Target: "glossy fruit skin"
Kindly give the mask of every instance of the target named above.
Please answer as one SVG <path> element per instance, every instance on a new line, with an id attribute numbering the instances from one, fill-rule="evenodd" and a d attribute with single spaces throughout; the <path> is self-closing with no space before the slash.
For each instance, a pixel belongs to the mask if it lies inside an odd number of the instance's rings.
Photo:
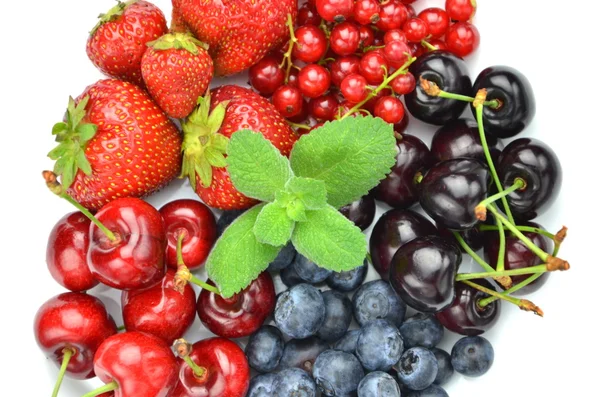
<path id="1" fill-rule="evenodd" d="M 458 22 L 451 25 L 446 32 L 445 43 L 448 51 L 449 51 L 460 57 L 465 57 L 473 53 L 478 49 L 480 42 L 480 35 L 476 26 L 468 22 Z"/>
<path id="2" fill-rule="evenodd" d="M 152 334 L 162 339 L 169 345 L 176 339 L 182 337 L 192 324 L 195 318 L 196 295 L 190 284 L 186 284 L 182 293 L 176 291 L 174 281 L 175 271 L 170 269 L 160 283 L 149 288 L 127 291 L 123 291 L 121 297 L 121 304 L 124 324 L 127 331 L 136 331 Z"/>
<path id="3" fill-rule="evenodd" d="M 56 223 L 51 232 L 48 240 L 46 252 L 46 261 L 48 269 L 54 280 L 67 289 L 74 292 L 81 292 L 92 288 L 98 284 L 98 280 L 95 279 L 89 269 L 87 262 L 87 252 L 89 245 L 89 234 L 90 220 L 80 212 L 76 211 L 65 215 Z"/>
<path id="4" fill-rule="evenodd" d="M 473 227 L 473 228 L 458 232 L 459 234 L 470 248 L 474 251 L 477 251 L 483 248 L 484 244 L 485 237 L 485 233 L 477 227 Z M 461 251 L 461 252 L 466 253 L 464 249 L 459 243 L 452 231 L 446 228 L 442 225 L 436 224 L 440 236 L 444 237 L 449 242 L 456 245 Z M 490 216 L 487 220 L 491 220 Z"/>
<path id="5" fill-rule="evenodd" d="M 322 20 L 318 14 L 314 4 L 306 3 L 300 7 L 298 11 L 297 22 L 298 26 L 308 25 L 312 25 L 319 26 Z"/>
<path id="6" fill-rule="evenodd" d="M 249 69 L 249 82 L 251 86 L 261 94 L 267 96 L 273 94 L 280 86 L 284 84 L 285 76 L 285 72 L 279 67 L 280 61 L 275 55 L 267 55 Z"/>
<path id="7" fill-rule="evenodd" d="M 432 38 L 439 38 L 443 36 L 446 32 L 450 24 L 450 19 L 448 15 L 445 10 L 440 8 L 433 7 L 422 10 L 418 15 L 418 17 L 426 22 L 429 28 L 429 32 Z"/>
<path id="8" fill-rule="evenodd" d="M 93 223 L 90 228 L 90 244 L 88 252 L 88 264 L 93 275 L 102 283 L 117 289 L 126 290 L 146 288 L 158 283 L 164 277 L 166 270 L 164 255 L 166 244 L 166 236 L 162 217 L 156 209 L 141 199 L 133 198 L 121 198 L 113 201 L 106 205 L 96 214 L 96 218 L 106 227 L 119 237 L 117 242 L 111 242 L 105 234 Z"/>
<path id="9" fill-rule="evenodd" d="M 353 54 L 358 50 L 360 42 L 360 34 L 358 26 L 350 22 L 342 22 L 342 23 L 335 25 L 331 32 L 330 39 L 330 46 L 333 52 L 341 56 L 345 56 Z"/>
<path id="10" fill-rule="evenodd" d="M 328 70 L 322 66 L 315 64 L 309 64 L 300 70 L 298 78 L 298 85 L 300 90 L 305 97 L 312 98 L 316 98 L 325 94 L 329 88 L 331 81 L 330 75 Z"/>
<path id="11" fill-rule="evenodd" d="M 381 9 L 379 13 L 380 20 L 376 23 L 376 27 L 383 31 L 388 31 L 394 29 L 399 29 L 409 17 L 407 7 L 398 0 L 391 0 L 380 4 Z"/>
<path id="12" fill-rule="evenodd" d="M 370 195 L 366 195 L 347 205 L 340 208 L 339 211 L 347 218 L 363 231 L 371 225 L 375 216 L 376 205 L 374 199 Z"/>
<path id="13" fill-rule="evenodd" d="M 429 149 L 425 143 L 415 136 L 405 134 L 397 143 L 398 153 L 396 156 L 396 163 L 392 168 L 391 172 L 385 177 L 373 191 L 373 196 L 378 200 L 382 201 L 395 208 L 408 208 L 418 201 L 419 186 L 414 182 L 418 172 L 425 173 L 428 168 L 435 163 Z"/>
<path id="14" fill-rule="evenodd" d="M 406 35 L 408 42 L 420 43 L 422 39 L 423 41 L 429 34 L 429 26 L 427 22 L 423 19 L 415 17 L 411 17 L 404 23 L 402 28 Z"/>
<path id="15" fill-rule="evenodd" d="M 369 251 L 371 254 L 373 266 L 384 280 L 389 280 L 390 263 L 395 252 L 403 245 L 417 237 L 437 234 L 437 229 L 428 219 L 416 212 L 409 210 L 404 210 L 394 209 L 387 212 L 380 217 L 376 223 L 372 231 L 369 243 Z"/>
<path id="16" fill-rule="evenodd" d="M 320 97 L 309 100 L 309 114 L 317 120 L 322 121 L 332 121 L 335 116 L 334 112 L 338 104 L 337 98 L 333 95 L 325 95 Z"/>
<path id="17" fill-rule="evenodd" d="M 345 77 L 351 74 L 359 72 L 360 58 L 354 55 L 349 55 L 351 56 L 337 58 L 330 66 L 330 73 L 332 84 L 338 87 L 340 86 Z"/>
<path id="18" fill-rule="evenodd" d="M 484 128 L 487 134 L 499 138 L 508 138 L 513 137 L 523 131 L 532 121 L 536 112 L 536 103 L 533 89 L 527 77 L 517 70 L 507 66 L 499 65 L 485 68 L 477 77 L 473 85 L 473 95 L 483 88 L 487 90 L 487 100 L 498 100 L 502 102 L 502 106 L 498 110 L 488 106 L 483 107 L 483 118 Z M 470 108 L 475 116 L 475 107 Z"/>
<path id="19" fill-rule="evenodd" d="M 450 18 L 457 21 L 467 21 L 471 19 L 474 15 L 476 11 L 476 1 L 470 0 L 446 0 L 445 4 L 445 8 Z"/>
<path id="20" fill-rule="evenodd" d="M 500 180 L 505 187 L 513 186 L 515 178 L 520 177 L 527 183 L 527 189 L 515 191 L 506 197 L 514 216 L 524 221 L 533 219 L 545 212 L 555 201 L 561 188 L 562 182 L 562 168 L 557 155 L 550 147 L 541 141 L 531 138 L 521 138 L 513 141 L 505 147 L 501 155 L 497 169 Z"/>
<path id="21" fill-rule="evenodd" d="M 409 70 L 415 77 L 417 85 L 414 91 L 405 96 L 405 103 L 407 108 L 412 115 L 423 122 L 436 125 L 444 125 L 448 122 L 460 117 L 467 104 L 461 101 L 430 96 L 424 92 L 419 83 L 421 78 L 435 82 L 441 90 L 464 95 L 470 95 L 472 91 L 472 86 L 467 66 L 463 60 L 450 52 L 441 50 L 435 50 L 420 57 L 410 66 Z"/>
<path id="22" fill-rule="evenodd" d="M 292 339 L 286 342 L 280 362 L 280 369 L 291 368 L 299 368 L 311 374 L 314 363 L 319 355 L 324 351 L 329 349 L 328 343 L 316 336 L 312 336 L 304 339 Z"/>
<path id="23" fill-rule="evenodd" d="M 435 315 L 445 328 L 451 331 L 462 335 L 473 336 L 482 334 L 492 328 L 497 322 L 501 313 L 501 305 L 499 301 L 495 301 L 484 308 L 480 308 L 478 304 L 479 300 L 489 297 L 489 295 L 475 289 L 461 282 L 457 282 L 455 286 L 455 298 L 450 306 Z M 490 283 L 484 279 L 475 281 L 479 284 L 495 291 L 495 287 Z"/>
<path id="24" fill-rule="evenodd" d="M 487 197 L 490 174 L 486 167 L 478 160 L 466 158 L 459 158 L 441 162 L 430 168 L 419 185 L 420 191 L 420 203 L 425 212 L 438 223 L 451 230 L 466 230 L 473 227 L 479 222 L 475 215 L 475 207 Z"/>
<path id="25" fill-rule="evenodd" d="M 329 22 L 341 22 L 349 18 L 352 14 L 354 8 L 354 4 L 353 0 L 316 0 L 315 3 L 318 12 L 321 17 L 325 20 Z"/>
<path id="26" fill-rule="evenodd" d="M 298 88 L 287 85 L 281 85 L 274 93 L 272 99 L 272 103 L 283 117 L 290 118 L 300 115 L 302 113 L 304 102 L 302 94 Z"/>
<path id="27" fill-rule="evenodd" d="M 159 211 L 163 219 L 166 231 L 167 245 L 165 255 L 165 261 L 170 268 L 177 269 L 177 241 L 181 233 L 185 236 L 182 242 L 182 250 L 183 262 L 191 271 L 201 267 L 208 255 L 217 237 L 216 221 L 214 216 L 210 209 L 204 204 L 198 200 L 186 199 L 178 199 L 170 202 L 161 207 Z"/>
<path id="28" fill-rule="evenodd" d="M 471 336 L 463 338 L 456 342 L 452 349 L 451 356 L 452 364 L 455 371 L 465 376 L 474 377 L 478 377 L 484 375 L 491 367 L 494 361 L 494 350 L 490 342 L 485 338 L 478 336 Z"/>
<path id="29" fill-rule="evenodd" d="M 394 96 L 384 96 L 377 101 L 374 108 L 373 115 L 382 119 L 386 122 L 390 124 L 396 124 L 401 122 L 405 115 L 404 107 L 402 103 L 399 99 Z"/>
<path id="30" fill-rule="evenodd" d="M 455 286 L 454 279 L 462 259 L 462 255 L 456 246 L 437 236 L 418 237 L 399 248 L 391 261 L 390 282 L 394 289 L 406 304 L 417 310 L 424 312 L 438 312 L 451 305 L 455 296 Z"/>
<path id="31" fill-rule="evenodd" d="M 117 328 L 113 319 L 108 313 L 104 305 L 99 299 L 87 294 L 76 292 L 68 292 L 56 296 L 45 302 L 38 310 L 35 316 L 33 329 L 37 344 L 47 357 L 60 367 L 62 360 L 64 348 L 73 348 L 76 352 L 69 361 L 66 374 L 70 377 L 76 379 L 85 379 L 94 377 L 93 360 L 97 349 L 106 338 L 117 333 Z"/>
<path id="32" fill-rule="evenodd" d="M 208 371 L 207 377 L 202 380 L 196 377 L 190 367 L 181 359 L 177 359 L 178 369 L 178 381 L 172 397 L 244 397 L 249 387 L 250 375 L 250 369 L 243 350 L 234 342 L 220 337 L 214 337 L 199 341 L 193 344 L 192 351 L 189 356 L 196 364 Z"/>
<path id="33" fill-rule="evenodd" d="M 236 338 L 250 335 L 262 326 L 266 318 L 273 312 L 276 297 L 272 278 L 268 272 L 263 272 L 247 287 L 239 293 L 230 298 L 226 299 L 207 290 L 202 290 L 197 301 L 197 313 L 203 324 L 211 331 L 217 335 L 228 338 Z M 209 284 L 214 285 L 210 279 Z"/>
<path id="34" fill-rule="evenodd" d="M 292 55 L 294 58 L 306 63 L 313 63 L 319 61 L 325 54 L 328 48 L 327 45 L 327 38 L 322 30 L 318 26 L 310 25 L 302 26 L 295 30 L 295 34 L 298 41 L 293 48 Z"/>

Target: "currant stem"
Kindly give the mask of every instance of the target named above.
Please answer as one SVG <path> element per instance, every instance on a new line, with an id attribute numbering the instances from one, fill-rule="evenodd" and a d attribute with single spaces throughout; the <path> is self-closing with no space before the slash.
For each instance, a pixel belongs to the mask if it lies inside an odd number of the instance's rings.
<path id="1" fill-rule="evenodd" d="M 63 354 L 62 361 L 55 386 L 53 390 L 52 397 L 57 397 L 63 380 L 70 360 L 75 352 L 72 348 L 64 348 L 62 351 Z"/>
<path id="2" fill-rule="evenodd" d="M 284 55 L 284 58 L 280 66 L 281 69 L 286 63 L 285 80 L 285 84 L 287 84 L 289 80 L 290 71 L 293 64 L 291 57 L 293 50 L 294 46 L 298 41 L 295 35 L 294 30 L 294 25 L 292 15 L 288 14 L 286 23 L 289 29 L 290 35 L 290 40 L 289 44 L 288 49 Z"/>
<path id="3" fill-rule="evenodd" d="M 523 281 L 515 285 L 509 289 L 503 292 L 502 295 L 508 295 L 517 291 L 532 283 L 545 273 L 535 273 Z M 492 296 L 479 300 L 478 304 L 480 307 L 484 307 L 490 304 L 499 299 L 495 296 Z"/>
<path id="4" fill-rule="evenodd" d="M 187 365 L 191 368 L 193 372 L 196 377 L 201 378 L 206 374 L 206 369 L 198 365 L 191 359 L 189 355 L 192 349 L 192 345 L 184 339 L 182 338 L 174 341 L 173 346 L 178 356 L 185 361 Z"/>
<path id="5" fill-rule="evenodd" d="M 288 120 L 285 121 L 292 127 L 299 129 L 310 130 L 312 127 L 309 126 L 304 124 L 295 123 Z"/>
<path id="6" fill-rule="evenodd" d="M 487 217 L 487 213 L 486 206 L 502 198 L 507 196 L 511 193 L 517 190 L 524 190 L 527 185 L 525 181 L 521 178 L 517 177 L 514 182 L 512 186 L 500 192 L 488 197 L 479 203 L 475 208 L 475 213 L 478 220 L 485 221 Z"/>
<path id="7" fill-rule="evenodd" d="M 545 273 L 549 271 L 545 263 L 540 265 L 517 269 L 491 272 L 471 273 L 461 273 L 456 276 L 455 280 L 458 281 L 478 279 L 501 276 L 509 276 L 528 275 L 532 274 Z"/>
<path id="8" fill-rule="evenodd" d="M 175 289 L 179 292 L 183 294 L 185 285 L 189 282 L 220 296 L 220 293 L 218 289 L 199 279 L 193 275 L 184 263 L 182 251 L 182 244 L 185 237 L 185 233 L 180 233 L 177 237 L 176 253 L 177 259 L 177 271 L 175 275 Z"/>
<path id="9" fill-rule="evenodd" d="M 424 39 L 422 40 L 421 41 L 421 45 L 426 48 L 430 51 L 435 51 L 438 49 L 430 43 Z"/>
<path id="10" fill-rule="evenodd" d="M 117 382 L 113 380 L 113 381 L 102 386 L 83 395 L 82 397 L 94 397 L 106 392 L 117 390 L 119 386 L 118 386 Z"/>
<path id="11" fill-rule="evenodd" d="M 448 99 L 452 99 L 472 103 L 476 100 L 476 98 L 460 94 L 452 93 L 445 91 L 441 90 L 435 82 L 427 80 L 421 77 L 420 82 L 421 87 L 427 95 Z M 500 101 L 496 100 L 483 101 L 483 106 L 487 106 L 493 109 L 498 109 L 502 105 Z M 431 50 L 438 50 L 429 43 L 423 40 L 421 44 Z"/>
<path id="12" fill-rule="evenodd" d="M 477 290 L 506 301 L 511 303 L 526 311 L 533 311 L 535 315 L 543 316 L 543 311 L 538 307 L 531 302 L 527 300 L 514 298 L 508 295 L 501 294 L 496 291 L 489 289 L 473 282 L 466 280 L 460 282 L 462 282 Z"/>

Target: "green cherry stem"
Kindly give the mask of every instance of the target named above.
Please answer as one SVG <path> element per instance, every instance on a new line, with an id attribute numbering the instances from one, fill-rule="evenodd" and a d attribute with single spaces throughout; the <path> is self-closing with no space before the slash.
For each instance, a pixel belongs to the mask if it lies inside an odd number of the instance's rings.
<path id="1" fill-rule="evenodd" d="M 200 366 L 193 361 L 189 356 L 192 350 L 192 345 L 184 339 L 181 338 L 174 341 L 173 346 L 174 349 L 179 358 L 183 359 L 186 363 L 192 370 L 195 376 L 199 380 L 205 380 L 208 372 L 206 368 Z"/>
<path id="2" fill-rule="evenodd" d="M 119 386 L 118 386 L 117 382 L 113 380 L 113 381 L 102 386 L 83 395 L 82 397 L 94 397 L 104 393 L 112 391 L 117 390 Z"/>
<path id="3" fill-rule="evenodd" d="M 499 237 L 499 245 L 497 263 L 496 267 L 496 271 L 499 272 L 504 271 L 505 265 L 506 240 L 505 231 L 504 233 L 504 228 L 501 221 L 496 220 L 497 222 Z"/>
<path id="4" fill-rule="evenodd" d="M 515 285 L 509 289 L 501 293 L 503 295 L 508 295 L 517 291 L 532 283 L 545 273 L 534 273 L 527 278 L 523 281 Z M 491 296 L 486 298 L 479 300 L 478 304 L 480 307 L 484 307 L 499 299 L 495 296 Z"/>
<path id="5" fill-rule="evenodd" d="M 538 316 L 543 317 L 543 311 L 537 306 L 530 301 L 523 299 L 518 299 L 511 296 L 502 294 L 495 291 L 482 286 L 478 284 L 467 280 L 463 280 L 462 282 L 477 290 L 478 290 L 496 298 L 504 300 L 513 304 L 517 306 L 521 309 L 527 311 L 531 311 Z"/>
<path id="6" fill-rule="evenodd" d="M 73 355 L 74 355 L 75 351 L 71 348 L 64 348 L 62 351 L 63 354 L 62 361 L 55 386 L 53 390 L 52 397 L 57 397 L 63 380 L 70 360 Z"/>
<path id="7" fill-rule="evenodd" d="M 185 233 L 179 233 L 177 237 L 176 253 L 177 259 L 177 271 L 174 280 L 175 288 L 178 292 L 183 293 L 185 285 L 189 282 L 197 285 L 202 288 L 214 293 L 214 294 L 221 295 L 218 289 L 199 279 L 193 275 L 184 263 L 182 251 L 182 244 L 185 237 Z"/>
<path id="8" fill-rule="evenodd" d="M 447 92 L 440 89 L 438 85 L 434 82 L 420 77 L 419 82 L 421 87 L 426 94 L 430 96 L 438 97 L 472 103 L 476 101 L 476 97 L 474 97 L 453 93 Z M 482 106 L 488 106 L 494 109 L 500 108 L 503 104 L 498 100 L 492 100 L 488 101 L 484 101 Z M 438 50 L 434 46 L 427 42 L 423 40 L 421 44 L 431 50 Z"/>
<path id="9" fill-rule="evenodd" d="M 545 273 L 549 271 L 548 267 L 544 264 L 535 266 L 529 267 L 510 270 L 497 271 L 493 272 L 469 273 L 461 273 L 456 276 L 455 280 L 458 281 L 478 279 L 501 276 L 513 276 L 534 274 L 541 273 Z"/>
<path id="10" fill-rule="evenodd" d="M 292 67 L 293 63 L 291 58 L 294 46 L 298 41 L 295 35 L 294 30 L 294 25 L 292 15 L 288 13 L 287 18 L 286 26 L 287 24 L 290 34 L 290 39 L 288 48 L 285 54 L 284 53 L 284 58 L 281 64 L 280 63 L 280 68 L 286 67 L 285 72 L 285 84 L 287 84 L 289 80 L 290 71 Z"/>
<path id="11" fill-rule="evenodd" d="M 479 203 L 475 208 L 475 213 L 478 220 L 485 221 L 487 217 L 487 212 L 486 207 L 490 204 L 509 195 L 511 193 L 517 190 L 524 190 L 527 186 L 526 182 L 521 178 L 517 177 L 514 181 L 513 185 L 506 189 L 500 192 L 488 197 Z"/>

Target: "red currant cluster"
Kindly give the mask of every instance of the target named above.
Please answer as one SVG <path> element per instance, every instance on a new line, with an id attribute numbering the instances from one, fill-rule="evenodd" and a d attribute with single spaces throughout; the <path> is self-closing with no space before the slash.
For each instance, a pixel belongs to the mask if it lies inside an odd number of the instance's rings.
<path id="1" fill-rule="evenodd" d="M 407 123 L 404 106 L 399 97 L 414 90 L 416 82 L 408 67 L 419 55 L 438 49 L 445 49 L 461 57 L 471 54 L 479 46 L 479 32 L 471 22 L 476 10 L 475 0 L 446 0 L 444 8 L 428 8 L 417 13 L 411 4 L 416 0 L 308 0 L 299 10 L 295 30 L 291 18 L 288 22 L 292 39 L 278 51 L 268 55 L 250 69 L 249 81 L 253 88 L 266 97 L 270 97 L 275 107 L 300 132 L 307 132 L 331 120 L 360 112 L 372 114 L 396 126 L 397 132 L 403 132 Z"/>

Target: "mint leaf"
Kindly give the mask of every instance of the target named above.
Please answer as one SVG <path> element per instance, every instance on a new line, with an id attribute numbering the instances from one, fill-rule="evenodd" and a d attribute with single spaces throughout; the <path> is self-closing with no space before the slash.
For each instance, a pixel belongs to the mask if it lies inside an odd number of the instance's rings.
<path id="1" fill-rule="evenodd" d="M 274 203 L 270 203 L 265 206 L 257 217 L 253 230 L 256 237 L 259 242 L 275 246 L 283 246 L 290 240 L 294 227 L 294 221 L 286 214 L 286 209 Z"/>
<path id="2" fill-rule="evenodd" d="M 288 216 L 292 219 L 297 222 L 304 222 L 307 220 L 305 208 L 304 204 L 301 201 L 295 200 L 291 202 L 286 206 L 286 212 Z"/>
<path id="3" fill-rule="evenodd" d="M 286 191 L 292 194 L 303 203 L 305 208 L 309 210 L 312 210 L 324 208 L 327 204 L 327 192 L 325 182 L 318 180 L 309 178 L 297 177 L 293 177 L 286 183 Z"/>
<path id="4" fill-rule="evenodd" d="M 338 272 L 347 271 L 362 265 L 367 253 L 367 243 L 366 238 L 359 228 L 330 205 L 322 209 L 306 212 L 307 221 L 297 223 L 292 236 L 292 242 L 298 252 L 321 267 Z"/>
<path id="5" fill-rule="evenodd" d="M 392 126 L 380 119 L 369 116 L 365 117 L 347 118 L 343 120 L 330 122 L 299 139 L 294 146 L 290 156 L 291 167 L 295 175 L 324 181 L 326 185 L 328 203 L 337 208 L 356 200 L 365 194 L 390 172 L 391 167 L 395 164 L 396 148 L 396 142 Z"/>
<path id="6" fill-rule="evenodd" d="M 259 214 L 266 205 L 262 204 L 249 209 L 241 215 L 228 227 L 217 241 L 208 258 L 206 266 L 209 278 L 216 283 L 225 299 L 232 296 L 248 286 L 263 271 L 267 268 L 269 263 L 274 260 L 281 248 L 261 243 L 255 237 L 253 229 Z"/>
<path id="7" fill-rule="evenodd" d="M 239 191 L 247 196 L 264 201 L 274 201 L 276 191 L 284 189 L 286 183 L 292 175 L 288 160 L 267 140 L 261 134 L 246 130 L 242 130 L 233 134 L 229 143 L 227 153 L 228 172 L 234 185 Z"/>

